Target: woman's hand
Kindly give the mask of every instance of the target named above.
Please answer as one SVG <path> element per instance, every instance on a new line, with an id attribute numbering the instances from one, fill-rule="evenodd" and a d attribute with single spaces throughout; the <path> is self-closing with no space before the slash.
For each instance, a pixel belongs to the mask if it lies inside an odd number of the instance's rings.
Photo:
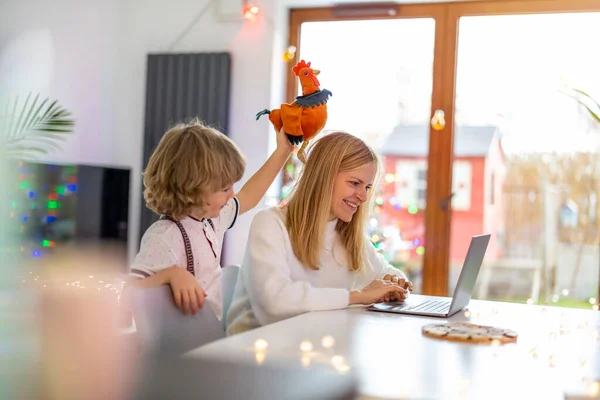
<path id="1" fill-rule="evenodd" d="M 394 274 L 388 274 L 384 276 L 383 280 L 398 284 L 400 286 L 406 289 L 409 293 L 413 291 L 413 286 L 412 282 L 405 279 Z M 405 300 L 408 295 L 408 292 L 404 298 L 405 299 L 398 299 L 389 297 L 388 299 L 384 299 L 384 301 L 390 301 L 397 300 L 401 301 Z"/>
<path id="2" fill-rule="evenodd" d="M 387 295 L 388 299 L 392 294 L 395 299 L 400 299 L 404 300 L 408 291 L 399 285 L 390 281 L 386 281 L 381 279 L 377 279 L 359 291 L 352 291 L 350 294 L 350 304 L 363 304 L 367 305 L 384 301 Z"/>
<path id="3" fill-rule="evenodd" d="M 198 309 L 203 307 L 207 295 L 204 290 L 200 287 L 196 279 L 187 269 L 175 266 L 169 268 L 168 281 L 172 290 L 175 303 L 186 315 L 191 311 L 193 314 L 197 314 Z"/>

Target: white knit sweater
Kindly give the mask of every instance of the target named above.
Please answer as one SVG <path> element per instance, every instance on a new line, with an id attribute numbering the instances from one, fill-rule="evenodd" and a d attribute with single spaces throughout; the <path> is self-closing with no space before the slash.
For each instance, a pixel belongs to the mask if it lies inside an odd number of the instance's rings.
<path id="1" fill-rule="evenodd" d="M 293 252 L 289 236 L 285 226 L 283 213 L 278 207 L 259 211 L 252 221 L 245 256 L 235 290 L 232 304 L 227 316 L 227 335 L 235 334 L 311 311 L 342 309 L 349 305 L 349 291 L 362 289 L 374 280 L 382 278 L 387 274 L 394 274 L 406 278 L 403 273 L 386 262 L 384 258 L 376 252 L 369 240 L 365 240 L 364 255 L 364 270 L 357 273 L 348 271 L 346 257 L 335 230 L 336 220 L 328 222 L 324 236 L 324 243 L 319 259 L 319 270 L 313 270 L 300 263 Z"/>

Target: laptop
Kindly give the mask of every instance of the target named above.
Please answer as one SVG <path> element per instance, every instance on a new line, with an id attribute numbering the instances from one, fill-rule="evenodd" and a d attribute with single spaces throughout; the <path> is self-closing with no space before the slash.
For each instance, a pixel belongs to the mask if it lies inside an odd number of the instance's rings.
<path id="1" fill-rule="evenodd" d="M 391 302 L 374 304 L 366 310 L 377 311 L 404 314 L 418 315 L 438 317 L 449 317 L 457 313 L 468 305 L 490 240 L 491 234 L 472 236 L 471 242 L 452 298 L 433 296 L 410 295 L 408 299 L 404 302 Z"/>

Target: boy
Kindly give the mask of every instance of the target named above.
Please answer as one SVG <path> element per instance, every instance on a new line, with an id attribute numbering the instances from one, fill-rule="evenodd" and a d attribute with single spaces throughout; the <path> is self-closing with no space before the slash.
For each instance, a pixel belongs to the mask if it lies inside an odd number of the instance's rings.
<path id="1" fill-rule="evenodd" d="M 153 288 L 168 283 L 171 287 L 175 303 L 185 314 L 196 313 L 199 307 L 203 307 L 205 297 L 219 319 L 222 315 L 222 295 L 220 258 L 225 231 L 234 226 L 237 216 L 255 207 L 260 201 L 294 149 L 281 130 L 277 135 L 277 148 L 262 167 L 253 175 L 235 196 L 232 185 L 242 178 L 245 168 L 245 161 L 236 145 L 224 134 L 197 121 L 189 124 L 179 124 L 166 132 L 151 157 L 144 175 L 144 196 L 148 208 L 161 215 L 161 219 L 148 228 L 142 239 L 140 251 L 135 258 L 130 274 L 140 279 L 133 281 L 129 285 L 140 288 Z"/>

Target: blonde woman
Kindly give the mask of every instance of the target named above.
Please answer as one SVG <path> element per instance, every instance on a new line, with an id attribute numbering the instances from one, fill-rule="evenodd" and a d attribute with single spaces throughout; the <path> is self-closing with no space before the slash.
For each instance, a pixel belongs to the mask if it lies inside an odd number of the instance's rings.
<path id="1" fill-rule="evenodd" d="M 255 207 L 261 199 L 291 154 L 293 149 L 282 130 L 277 136 L 277 149 L 266 162 L 248 181 L 235 196 L 232 185 L 242 178 L 245 168 L 245 161 L 237 146 L 221 132 L 196 121 L 189 124 L 179 124 L 166 132 L 150 159 L 144 175 L 146 206 L 162 217 L 150 226 L 143 236 L 140 249 L 130 269 L 130 275 L 139 279 L 132 281 L 130 287 L 149 288 L 170 284 L 175 303 L 185 313 L 195 313 L 203 306 L 206 299 L 219 319 L 222 315 L 222 275 L 220 261 L 224 233 L 235 224 L 237 216 Z"/>
<path id="2" fill-rule="evenodd" d="M 379 168 L 378 156 L 362 140 L 347 133 L 338 132 L 325 135 L 313 145 L 306 164 L 289 203 L 283 207 L 263 210 L 257 214 L 252 222 L 245 256 L 227 320 L 227 333 L 231 335 L 311 311 L 341 309 L 354 304 L 368 304 L 391 300 L 404 300 L 412 287 L 404 274 L 390 265 L 377 253 L 365 234 L 365 224 L 368 213 L 368 205 Z"/>

